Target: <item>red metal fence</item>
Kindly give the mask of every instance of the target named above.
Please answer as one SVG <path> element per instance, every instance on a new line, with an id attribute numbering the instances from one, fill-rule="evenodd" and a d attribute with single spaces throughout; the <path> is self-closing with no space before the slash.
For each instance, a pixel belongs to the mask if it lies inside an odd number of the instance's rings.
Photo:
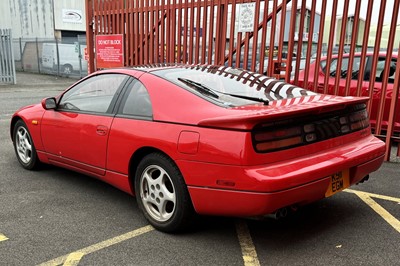
<path id="1" fill-rule="evenodd" d="M 386 160 L 390 160 L 390 153 L 392 145 L 400 143 L 400 112 L 399 91 L 400 67 L 398 53 L 400 34 L 399 12 L 400 0 L 377 1 L 369 0 L 322 0 L 318 1 L 292 0 L 254 1 L 244 0 L 86 0 L 89 71 L 97 70 L 95 56 L 95 43 L 96 35 L 110 35 L 123 34 L 123 66 L 164 62 L 180 62 L 192 64 L 216 64 L 240 67 L 279 78 L 314 91 L 333 94 L 370 97 L 369 110 L 375 135 L 386 141 L 387 147 Z"/>

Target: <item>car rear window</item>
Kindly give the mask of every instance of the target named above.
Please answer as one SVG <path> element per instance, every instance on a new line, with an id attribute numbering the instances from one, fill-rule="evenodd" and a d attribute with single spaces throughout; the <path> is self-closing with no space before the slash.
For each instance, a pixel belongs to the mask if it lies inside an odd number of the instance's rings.
<path id="1" fill-rule="evenodd" d="M 253 101 L 230 96 L 226 94 L 231 94 L 259 98 L 270 101 L 292 98 L 310 95 L 315 95 L 316 93 L 286 83 L 282 81 L 267 77 L 263 75 L 245 70 L 228 67 L 218 66 L 191 66 L 189 67 L 180 67 L 153 71 L 152 73 L 186 89 L 191 90 L 193 89 L 181 80 L 186 79 L 201 84 L 218 94 L 219 98 L 212 97 L 208 97 L 217 103 L 221 103 L 224 105 L 237 106 L 255 103 Z"/>

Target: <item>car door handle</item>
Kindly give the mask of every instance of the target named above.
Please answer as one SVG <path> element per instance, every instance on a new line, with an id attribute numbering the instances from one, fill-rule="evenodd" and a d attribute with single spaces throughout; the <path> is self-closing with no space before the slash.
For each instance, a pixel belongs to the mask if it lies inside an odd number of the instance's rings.
<path id="1" fill-rule="evenodd" d="M 96 130 L 96 134 L 101 135 L 99 136 L 103 136 L 107 135 L 108 131 L 108 128 L 105 126 L 100 125 L 98 126 L 97 126 Z"/>

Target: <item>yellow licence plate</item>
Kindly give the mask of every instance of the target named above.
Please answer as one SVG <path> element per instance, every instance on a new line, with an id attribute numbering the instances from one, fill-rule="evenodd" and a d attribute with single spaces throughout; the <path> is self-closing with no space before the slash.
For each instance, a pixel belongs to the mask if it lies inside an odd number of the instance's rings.
<path id="1" fill-rule="evenodd" d="M 329 176 L 330 180 L 330 181 L 329 185 L 325 194 L 325 198 L 333 195 L 340 191 L 341 191 L 350 186 L 349 175 L 349 170 L 347 169 L 342 171 L 341 171 Z"/>

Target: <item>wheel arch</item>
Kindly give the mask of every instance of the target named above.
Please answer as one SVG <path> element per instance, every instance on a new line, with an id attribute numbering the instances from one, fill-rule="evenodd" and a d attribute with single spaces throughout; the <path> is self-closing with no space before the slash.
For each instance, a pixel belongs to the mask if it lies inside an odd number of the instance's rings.
<path id="1" fill-rule="evenodd" d="M 39 165 L 41 162 L 36 150 L 36 146 L 34 142 L 32 134 L 24 118 L 17 115 L 12 118 L 10 125 L 10 131 L 11 137 L 16 155 L 18 160 L 22 166 L 24 168 L 28 170 L 37 170 Z M 20 139 L 18 142 L 16 139 L 16 130 L 19 136 L 19 131 L 23 126 L 24 130 L 23 135 L 20 136 L 23 140 Z M 18 145 L 21 149 L 21 145 L 24 147 L 22 151 L 16 146 Z M 29 147 L 26 143 L 29 142 Z M 20 144 L 24 142 L 25 144 Z M 18 124 L 18 129 L 17 127 Z"/>
<path id="2" fill-rule="evenodd" d="M 130 188 L 133 193 L 135 192 L 134 183 L 135 185 L 135 177 L 136 171 L 141 160 L 146 156 L 152 153 L 159 153 L 164 155 L 169 158 L 176 164 L 172 158 L 166 153 L 158 148 L 152 147 L 146 146 L 148 147 L 141 147 L 140 149 L 136 150 L 134 154 L 131 157 L 129 162 L 128 171 L 128 175 Z M 180 171 L 179 167 L 177 166 L 178 170 Z"/>
<path id="3" fill-rule="evenodd" d="M 161 150 L 153 147 L 143 147 L 133 154 L 130 161 L 129 170 L 129 182 L 133 192 L 136 196 L 139 208 L 151 225 L 157 229 L 166 232 L 181 232 L 189 228 L 193 221 L 195 216 L 195 211 L 191 196 L 189 192 L 184 178 L 178 166 L 173 159 L 173 158 Z M 156 181 L 160 179 L 158 175 L 154 180 L 157 185 L 148 186 L 148 182 L 145 189 L 142 186 L 142 177 L 135 178 L 138 168 L 145 171 L 156 168 L 156 172 L 162 173 L 160 168 L 167 172 L 167 178 L 163 177 L 163 181 Z M 164 196 L 161 194 L 154 199 L 154 201 L 147 199 L 154 196 L 153 192 L 157 193 L 161 191 L 166 191 L 160 188 L 163 187 L 175 196 L 169 200 L 163 201 Z M 167 203 L 165 202 L 169 201 L 169 210 L 160 206 Z M 142 195 L 142 190 L 146 192 L 147 196 Z M 151 190 L 152 196 L 147 192 Z M 163 215 L 159 215 L 162 211 Z M 158 161 L 160 164 L 156 165 Z M 136 182 L 137 187 L 134 186 Z M 150 156 L 146 158 L 149 154 Z M 164 180 L 164 178 L 169 180 Z"/>
<path id="4" fill-rule="evenodd" d="M 10 136 L 13 142 L 14 142 L 14 138 L 13 134 L 15 126 L 15 125 L 17 122 L 17 121 L 21 120 L 25 122 L 20 116 L 14 116 L 11 121 L 10 126 Z"/>

